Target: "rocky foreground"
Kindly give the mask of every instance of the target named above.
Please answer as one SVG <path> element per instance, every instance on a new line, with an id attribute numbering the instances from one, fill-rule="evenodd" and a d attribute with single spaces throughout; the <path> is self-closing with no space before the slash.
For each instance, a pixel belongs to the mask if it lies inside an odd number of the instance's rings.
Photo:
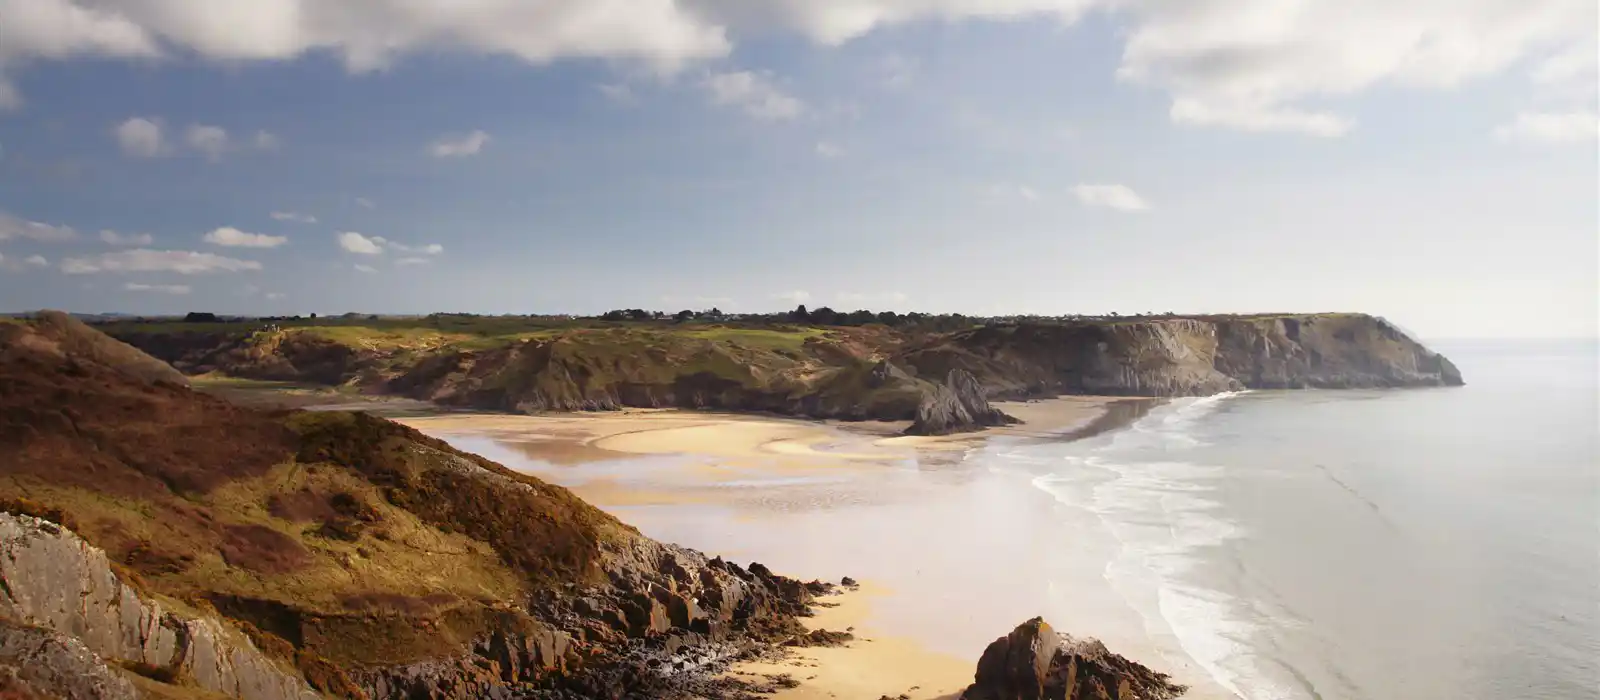
<path id="1" fill-rule="evenodd" d="M 171 368 L 60 314 L 48 314 L 28 324 L 0 324 L 0 698 L 242 698 L 246 700 L 525 698 L 747 698 L 792 680 L 733 680 L 717 673 L 733 660 L 777 653 L 786 646 L 839 642 L 844 635 L 808 632 L 799 621 L 832 585 L 788 579 L 754 563 L 745 567 L 650 539 L 556 486 L 460 451 L 397 424 L 365 414 L 252 410 L 192 391 Z M 1050 652 L 1049 673 L 1059 657 L 1096 672 L 1102 686 L 1126 675 L 1131 688 L 1146 688 L 1154 673 L 1124 662 L 1102 665 L 1103 654 Z M 973 692 L 1010 692 L 986 652 Z M 971 381 L 952 371 L 952 404 L 973 415 Z M 1050 636 L 1041 632 L 1005 648 L 1043 650 Z"/>
<path id="2" fill-rule="evenodd" d="M 1277 314 L 1254 316 L 1202 316 L 989 325 L 950 333 L 903 332 L 889 329 L 646 325 L 550 328 L 522 336 L 468 337 L 424 325 L 388 330 L 351 326 L 255 327 L 227 330 L 204 326 L 122 324 L 107 328 L 124 340 L 186 372 L 310 383 L 424 400 L 446 406 L 526 413 L 642 407 L 708 408 L 851 420 L 915 421 L 914 434 L 933 434 L 980 429 L 1008 421 L 986 401 L 1077 394 L 1156 396 L 1204 395 L 1244 389 L 1369 388 L 1460 385 L 1462 376 L 1451 363 L 1384 320 L 1364 314 Z"/>

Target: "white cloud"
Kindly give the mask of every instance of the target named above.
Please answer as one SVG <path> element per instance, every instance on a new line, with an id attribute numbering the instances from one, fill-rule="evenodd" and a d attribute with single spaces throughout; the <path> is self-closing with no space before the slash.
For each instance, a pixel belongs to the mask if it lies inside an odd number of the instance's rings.
<path id="1" fill-rule="evenodd" d="M 876 29 L 924 20 L 958 20 L 966 18 L 1002 21 L 1018 20 L 1033 17 L 1053 17 L 1064 23 L 1071 23 L 1086 10 L 1106 0 L 827 0 L 768 0 L 764 2 L 745 0 L 689 0 L 690 7 L 741 30 L 792 29 L 820 43 L 835 45 L 860 37 Z"/>
<path id="2" fill-rule="evenodd" d="M 157 285 L 137 283 L 128 283 L 124 285 L 124 289 L 128 291 L 162 293 L 176 295 L 190 294 L 191 289 L 189 285 Z"/>
<path id="3" fill-rule="evenodd" d="M 268 248 L 274 248 L 286 243 L 288 237 L 246 232 L 232 227 L 220 227 L 209 232 L 203 236 L 203 240 L 214 245 L 230 247 Z"/>
<path id="4" fill-rule="evenodd" d="M 395 265 L 400 266 L 421 265 L 431 263 L 430 259 L 422 257 L 403 257 L 395 260 Z"/>
<path id="5" fill-rule="evenodd" d="M 462 157 L 478 154 L 490 139 L 490 135 L 481 130 L 475 130 L 466 134 L 444 136 L 430 145 L 429 150 L 434 157 Z"/>
<path id="6" fill-rule="evenodd" d="M 338 232 L 337 239 L 340 247 L 348 252 L 365 255 L 379 255 L 384 253 L 380 243 L 384 240 L 380 237 L 368 237 L 356 232 Z"/>
<path id="7" fill-rule="evenodd" d="M 443 253 L 443 248 L 441 244 L 410 245 L 404 244 L 374 235 L 370 240 L 386 249 L 392 249 L 399 252 L 418 254 L 437 255 Z"/>
<path id="8" fill-rule="evenodd" d="M 66 274 L 89 274 L 107 272 L 170 272 L 182 274 L 201 274 L 219 272 L 232 272 L 263 269 L 259 262 L 231 258 L 209 253 L 169 250 L 154 250 L 140 248 L 101 254 L 96 256 L 68 258 L 62 261 L 60 268 Z"/>
<path id="9" fill-rule="evenodd" d="M 377 206 L 373 200 L 363 197 L 355 197 L 354 202 L 359 206 L 368 209 L 373 209 Z"/>
<path id="10" fill-rule="evenodd" d="M 738 107 L 747 114 L 758 119 L 771 120 L 789 120 L 800 116 L 805 109 L 804 103 L 785 93 L 772 83 L 770 74 L 747 71 L 712 73 L 702 83 L 716 105 Z"/>
<path id="11" fill-rule="evenodd" d="M 165 142 L 160 121 L 152 118 L 134 117 L 122 122 L 113 129 L 113 133 L 123 153 L 128 156 L 148 158 L 163 155 L 169 151 Z"/>
<path id="12" fill-rule="evenodd" d="M 0 23 L 0 106 L 17 106 L 23 99 L 3 76 L 29 61 L 86 56 L 134 58 L 190 55 L 225 62 L 283 60 L 314 53 L 334 54 L 354 73 L 383 69 L 404 53 L 451 51 L 510 56 L 535 65 L 569 57 L 641 61 L 662 73 L 731 53 L 730 37 L 792 32 L 832 46 L 883 28 L 923 21 L 1046 19 L 1069 25 L 1091 9 L 1114 13 L 1125 38 L 1120 77 L 1163 90 L 1173 98 L 1172 117 L 1189 124 L 1334 136 L 1353 127 L 1352 119 L 1327 101 L 1379 86 L 1449 88 L 1525 65 L 1532 81 L 1582 86 L 1594 52 L 1600 5 L 1591 0 L 944 0 L 477 0 L 471 3 L 420 3 L 413 0 L 368 0 L 358 3 L 257 0 L 225 3 L 214 0 L 4 0 L 6 21 Z M 792 118 L 799 101 L 784 96 L 751 102 L 758 113 Z"/>
<path id="13" fill-rule="evenodd" d="M 264 295 L 266 299 L 271 300 L 281 300 L 287 297 L 285 294 L 280 292 L 269 292 Z"/>
<path id="14" fill-rule="evenodd" d="M 1177 98 L 1172 104 L 1169 115 L 1175 123 L 1200 126 L 1229 127 L 1247 131 L 1268 132 L 1293 132 L 1322 137 L 1335 137 L 1344 135 L 1354 126 L 1350 120 L 1325 112 L 1310 112 L 1265 104 L 1215 104 L 1191 98 Z"/>
<path id="15" fill-rule="evenodd" d="M 1305 106 L 1382 85 L 1428 89 L 1446 89 L 1506 70 L 1523 60 L 1561 52 L 1574 45 L 1591 44 L 1600 13 L 1594 0 L 1410 0 L 1348 0 L 1342 3 L 1310 0 L 1129 0 L 1119 3 L 1131 25 L 1118 76 L 1131 81 L 1161 87 L 1173 95 L 1172 119 L 1186 123 L 1264 131 L 1287 131 L 1334 137 L 1349 131 L 1354 122 L 1332 111 Z"/>
<path id="16" fill-rule="evenodd" d="M 31 255 L 24 260 L 25 263 L 31 266 L 38 267 L 46 267 L 50 264 L 44 256 L 35 254 L 37 255 Z"/>
<path id="17" fill-rule="evenodd" d="M 230 139 L 226 130 L 221 127 L 195 124 L 190 126 L 186 132 L 185 141 L 189 147 L 203 154 L 210 160 L 219 160 L 223 154 L 231 148 Z"/>
<path id="18" fill-rule="evenodd" d="M 77 239 L 77 232 L 69 226 L 57 225 L 25 220 L 0 211 L 0 241 L 18 239 L 52 243 L 71 241 Z"/>
<path id="19" fill-rule="evenodd" d="M 1553 143 L 1567 143 L 1593 140 L 1600 136 L 1600 116 L 1593 112 L 1576 111 L 1563 113 L 1535 113 L 1525 112 L 1518 115 L 1514 121 L 1495 129 L 1494 134 L 1498 139 Z"/>
<path id="20" fill-rule="evenodd" d="M 116 231 L 107 229 L 99 232 L 99 239 L 104 243 L 115 246 L 147 246 L 153 244 L 153 235 L 146 233 L 124 234 Z"/>
<path id="21" fill-rule="evenodd" d="M 596 89 L 610 101 L 620 104 L 633 104 L 637 103 L 637 97 L 630 86 L 620 83 L 602 83 L 595 85 Z"/>
<path id="22" fill-rule="evenodd" d="M 836 144 L 826 141 L 818 141 L 815 146 L 815 151 L 818 156 L 825 158 L 835 158 L 842 157 L 845 153 L 844 149 Z"/>
<path id="23" fill-rule="evenodd" d="M 1119 184 L 1080 184 L 1071 189 L 1081 203 L 1087 206 L 1109 208 L 1129 212 L 1143 211 L 1149 209 L 1149 204 L 1137 193 L 1129 187 Z"/>
<path id="24" fill-rule="evenodd" d="M 798 304 L 805 303 L 811 299 L 811 294 L 803 290 L 791 290 L 772 295 L 772 298 Z"/>
<path id="25" fill-rule="evenodd" d="M 251 143 L 255 149 L 265 151 L 276 150 L 281 144 L 281 139 L 276 135 L 270 132 L 263 130 L 259 130 L 252 136 Z"/>
<path id="26" fill-rule="evenodd" d="M 377 272 L 377 269 L 369 265 L 363 264 L 355 264 L 353 267 L 356 271 L 368 274 L 373 274 Z"/>
<path id="27" fill-rule="evenodd" d="M 384 69 L 402 54 L 445 50 L 511 56 L 529 63 L 542 64 L 564 58 L 632 59 L 671 72 L 688 61 L 725 56 L 731 48 L 723 26 L 677 0 L 479 0 L 465 5 L 394 0 L 368 0 L 358 3 L 306 2 L 302 0 L 252 0 L 248 2 L 218 2 L 214 0 L 146 0 L 138 2 L 105 2 L 98 0 L 6 0 L 0 30 L 0 71 L 36 59 L 63 59 L 75 56 L 132 57 L 195 56 L 221 62 L 286 60 L 314 52 L 333 53 L 351 73 Z M 0 104 L 17 106 L 22 99 L 0 72 Z"/>
<path id="28" fill-rule="evenodd" d="M 319 220 L 313 215 L 305 214 L 289 211 L 272 211 L 269 216 L 274 220 L 308 224 L 315 224 Z"/>

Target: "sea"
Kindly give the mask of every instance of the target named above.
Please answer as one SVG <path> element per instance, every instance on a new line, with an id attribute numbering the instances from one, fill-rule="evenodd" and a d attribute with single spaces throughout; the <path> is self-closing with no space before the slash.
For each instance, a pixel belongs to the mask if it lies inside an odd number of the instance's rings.
<path id="1" fill-rule="evenodd" d="M 1070 511 L 1087 514 L 1117 543 L 1103 576 L 1156 629 L 1170 631 L 1183 651 L 1229 692 L 1249 700 L 1463 700 L 1467 699 L 1572 700 L 1600 697 L 1600 357 L 1593 342 L 1478 342 L 1437 344 L 1464 371 L 1466 387 L 1395 391 L 1250 392 L 1174 401 L 1125 429 L 1075 444 L 1018 448 L 977 457 L 1005 469 L 1024 459 L 1022 471 Z"/>
<path id="2" fill-rule="evenodd" d="M 1078 440 L 996 437 L 953 459 L 911 459 L 875 470 L 826 473 L 750 470 L 717 486 L 725 496 L 707 501 L 610 507 L 647 534 L 799 576 L 834 579 L 847 574 L 894 592 L 874 605 L 874 629 L 918 639 L 953 658 L 975 660 L 985 644 L 1035 614 L 1070 635 L 1100 638 L 1110 648 L 1189 683 L 1193 697 L 1259 700 L 1600 700 L 1600 348 L 1592 341 L 1461 341 L 1434 344 L 1463 370 L 1465 387 L 1372 391 L 1252 391 L 1163 402 L 1121 428 Z M 656 490 L 672 487 L 670 474 L 694 455 L 558 469 L 533 463 L 486 439 L 456 437 L 456 445 L 573 485 L 594 477 Z"/>

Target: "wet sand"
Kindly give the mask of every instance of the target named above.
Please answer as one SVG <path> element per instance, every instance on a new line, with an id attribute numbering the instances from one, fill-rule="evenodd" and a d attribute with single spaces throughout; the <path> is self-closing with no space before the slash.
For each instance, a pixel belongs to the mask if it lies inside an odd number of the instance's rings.
<path id="1" fill-rule="evenodd" d="M 403 418 L 402 422 L 474 452 L 563 485 L 652 536 L 736 560 L 760 562 L 788 575 L 837 581 L 844 575 L 863 580 L 862 590 L 825 601 L 838 607 L 819 607 L 810 626 L 834 630 L 854 627 L 858 639 L 842 647 L 795 650 L 788 660 L 738 666 L 732 673 L 789 674 L 802 685 L 776 694 L 780 698 L 952 697 L 969 683 L 983 645 L 1039 613 L 1053 585 L 1030 551 L 1049 544 L 1028 539 L 1050 507 L 1046 500 L 996 486 L 962 463 L 963 456 L 991 441 L 1061 440 L 1127 423 L 1143 409 L 1124 399 L 1075 398 L 1000 405 L 1025 424 L 981 433 L 929 438 L 901 436 L 905 424 L 841 423 L 668 410 L 538 416 L 452 414 Z M 1071 619 L 1059 626 L 1077 632 Z"/>

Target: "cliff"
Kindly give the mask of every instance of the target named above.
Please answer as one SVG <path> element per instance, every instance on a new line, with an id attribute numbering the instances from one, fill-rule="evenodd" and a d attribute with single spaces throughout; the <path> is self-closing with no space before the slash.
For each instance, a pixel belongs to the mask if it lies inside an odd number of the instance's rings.
<path id="1" fill-rule="evenodd" d="M 642 325 L 638 327 L 568 327 L 483 337 L 418 328 L 327 327 L 275 328 L 226 334 L 119 326 L 113 332 L 187 372 L 336 385 L 364 392 L 401 395 L 451 406 L 514 412 L 609 410 L 624 407 L 669 407 L 751 411 L 852 420 L 915 420 L 933 432 L 973 429 L 1005 422 L 951 388 L 953 373 L 969 374 L 984 399 L 1011 399 L 1074 394 L 1154 396 L 1200 395 L 1245 389 L 1413 387 L 1459 385 L 1463 379 L 1452 364 L 1381 319 L 1361 314 L 1172 317 L 986 326 L 950 333 L 916 335 L 871 328 L 845 328 Z"/>
<path id="2" fill-rule="evenodd" d="M 896 359 L 924 375 L 964 370 L 979 378 L 991 396 L 1014 398 L 1076 394 L 1155 396 L 1202 395 L 1245 389 L 1337 388 L 1377 388 L 1461 385 L 1462 377 L 1453 364 L 1380 319 L 1360 314 L 1320 314 L 1303 316 L 1209 317 L 984 327 L 936 338 L 906 350 Z"/>
<path id="3" fill-rule="evenodd" d="M 647 538 L 559 487 L 460 451 L 397 424 L 361 414 L 264 411 L 241 408 L 168 381 L 146 381 L 147 360 L 125 346 L 112 353 L 64 351 L 50 322 L 0 328 L 0 495 L 0 597 L 0 682 L 64 693 L 64 676 L 111 684 L 98 697 L 119 697 L 124 680 L 159 698 L 203 691 L 254 700 L 320 697 L 383 698 L 475 698 L 509 691 L 532 697 L 715 696 L 725 691 L 700 671 L 799 634 L 812 596 L 829 588 L 783 578 L 754 563 L 747 568 Z M 27 674 L 49 666 L 57 679 Z"/>

